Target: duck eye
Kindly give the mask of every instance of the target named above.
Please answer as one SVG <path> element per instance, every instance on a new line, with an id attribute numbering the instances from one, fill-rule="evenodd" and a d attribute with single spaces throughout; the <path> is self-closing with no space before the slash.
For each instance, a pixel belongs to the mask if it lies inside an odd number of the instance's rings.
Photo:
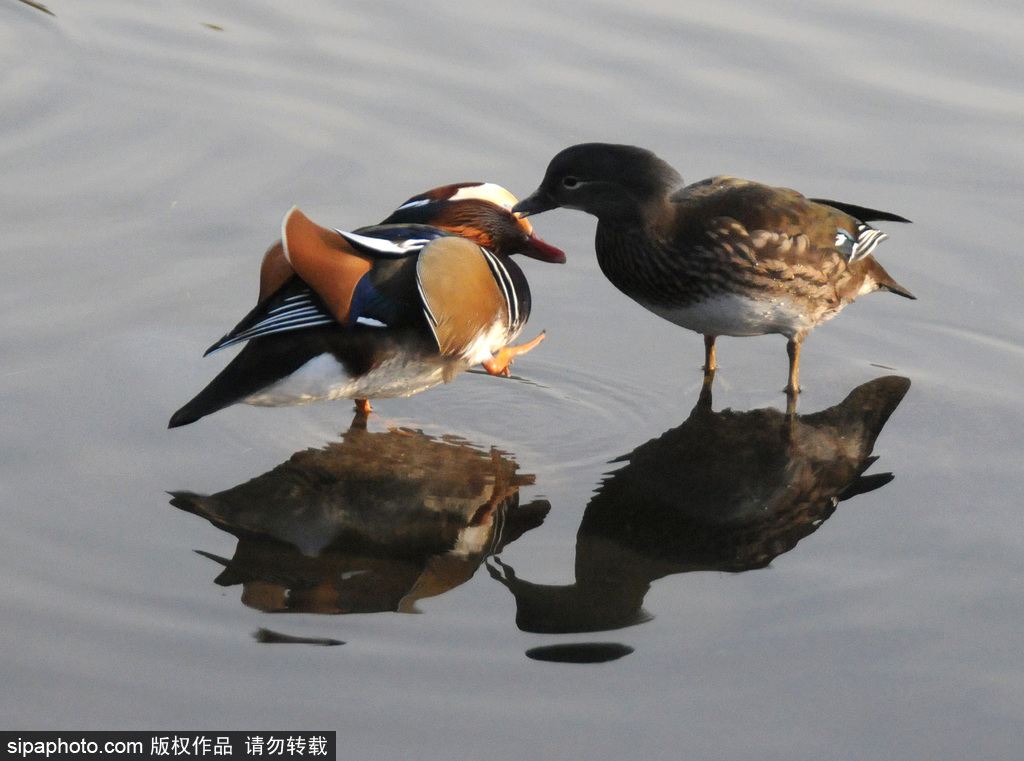
<path id="1" fill-rule="evenodd" d="M 570 189 L 574 189 L 578 187 L 581 183 L 578 177 L 572 176 L 567 176 L 563 178 L 562 183 L 563 187 Z"/>

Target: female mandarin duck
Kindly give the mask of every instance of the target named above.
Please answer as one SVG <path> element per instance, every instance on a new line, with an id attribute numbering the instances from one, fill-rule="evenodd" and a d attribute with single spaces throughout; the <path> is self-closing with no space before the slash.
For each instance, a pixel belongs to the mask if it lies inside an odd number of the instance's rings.
<path id="1" fill-rule="evenodd" d="M 269 249 L 262 264 L 259 303 L 235 328 L 207 350 L 206 354 L 239 343 L 248 342 L 238 356 L 200 393 L 172 416 L 168 427 L 182 426 L 237 402 L 277 407 L 325 399 L 354 398 L 361 414 L 370 412 L 368 399 L 409 395 L 454 378 L 455 374 L 481 363 L 490 374 L 506 374 L 513 358 L 537 346 L 544 334 L 522 346 L 511 346 L 528 319 L 531 302 L 526 277 L 509 256 L 517 252 L 547 262 L 564 263 L 564 253 L 536 237 L 529 222 L 510 213 L 516 197 L 494 184 L 464 183 L 442 187 L 411 198 L 378 225 L 347 232 L 320 227 L 294 207 L 282 222 L 282 240 Z"/>
<path id="2" fill-rule="evenodd" d="M 601 270 L 616 287 L 652 312 L 676 324 L 702 334 L 705 340 L 705 383 L 710 384 L 715 368 L 715 341 L 718 335 L 747 336 L 780 333 L 788 338 L 789 380 L 786 390 L 792 400 L 798 392 L 799 348 L 811 329 L 834 316 L 857 296 L 883 289 L 911 299 L 916 298 L 887 274 L 871 254 L 886 235 L 865 222 L 877 220 L 907 222 L 902 216 L 830 200 L 808 199 L 795 191 L 725 176 L 711 178 L 684 187 L 680 174 L 653 153 L 635 146 L 593 143 L 568 147 L 553 158 L 537 191 L 512 209 L 525 216 L 560 207 L 585 211 L 597 216 L 596 251 Z"/>

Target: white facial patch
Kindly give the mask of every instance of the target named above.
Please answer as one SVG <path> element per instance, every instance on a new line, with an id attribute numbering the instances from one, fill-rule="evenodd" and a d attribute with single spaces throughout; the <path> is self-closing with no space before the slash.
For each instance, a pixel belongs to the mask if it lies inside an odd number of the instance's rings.
<path id="1" fill-rule="evenodd" d="M 506 210 L 510 210 L 518 202 L 517 198 L 504 188 L 494 183 L 484 183 L 460 188 L 449 200 L 455 201 L 469 199 L 478 199 L 488 201 Z"/>

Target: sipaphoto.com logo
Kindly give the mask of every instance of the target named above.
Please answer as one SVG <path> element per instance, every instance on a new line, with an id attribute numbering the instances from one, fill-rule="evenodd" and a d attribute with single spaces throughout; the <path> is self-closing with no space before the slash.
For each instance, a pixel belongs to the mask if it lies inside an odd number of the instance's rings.
<path id="1" fill-rule="evenodd" d="M 7 741 L 6 748 L 9 755 L 25 758 L 39 756 L 46 758 L 59 758 L 63 756 L 88 755 L 143 755 L 146 746 L 142 740 L 110 740 L 100 741 L 79 737 L 70 739 L 60 736 L 54 739 L 36 740 L 19 738 Z"/>

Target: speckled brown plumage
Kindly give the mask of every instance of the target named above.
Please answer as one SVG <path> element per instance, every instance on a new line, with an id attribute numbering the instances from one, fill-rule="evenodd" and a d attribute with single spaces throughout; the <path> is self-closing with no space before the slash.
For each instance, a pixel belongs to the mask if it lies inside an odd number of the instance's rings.
<path id="1" fill-rule="evenodd" d="M 595 247 L 600 268 L 615 286 L 652 312 L 705 336 L 708 383 L 715 368 L 714 345 L 717 335 L 741 336 L 780 333 L 789 339 L 790 381 L 787 390 L 796 394 L 800 344 L 813 327 L 834 316 L 858 296 L 879 289 L 915 298 L 892 278 L 871 254 L 886 235 L 866 223 L 871 220 L 908 221 L 897 215 L 853 205 L 807 198 L 796 191 L 725 176 L 715 177 L 687 186 L 672 167 L 647 150 L 622 145 L 584 144 L 565 149 L 553 159 L 538 190 L 513 209 L 522 214 L 538 213 L 558 206 L 586 211 L 598 217 Z"/>

